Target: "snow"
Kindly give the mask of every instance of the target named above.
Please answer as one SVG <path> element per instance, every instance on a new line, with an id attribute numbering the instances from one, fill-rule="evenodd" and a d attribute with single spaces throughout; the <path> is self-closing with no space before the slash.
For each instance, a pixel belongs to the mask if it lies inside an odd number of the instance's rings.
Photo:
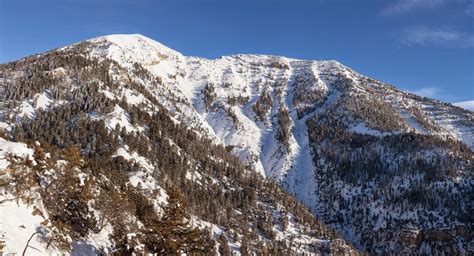
<path id="1" fill-rule="evenodd" d="M 4 122 L 0 122 L 0 129 L 3 129 L 8 131 L 12 129 L 11 128 L 9 124 Z"/>
<path id="2" fill-rule="evenodd" d="M 98 255 L 99 253 L 98 248 L 106 248 L 112 245 L 111 241 L 109 237 L 113 232 L 113 227 L 109 224 L 100 230 L 100 232 L 96 234 L 94 232 L 90 232 L 86 239 L 79 241 L 73 241 L 72 246 L 71 256 Z"/>
<path id="3" fill-rule="evenodd" d="M 112 100 L 116 99 L 115 98 L 114 94 L 113 94 L 108 90 L 106 90 L 100 89 L 101 94 L 102 93 L 108 98 Z"/>
<path id="4" fill-rule="evenodd" d="M 217 240 L 216 245 L 215 243 L 215 248 L 218 248 L 220 244 L 219 245 L 218 240 L 220 236 L 224 232 L 224 228 L 220 226 L 214 224 L 200 219 L 193 215 L 191 215 L 191 222 L 193 227 L 196 227 L 202 230 L 209 230 L 212 237 Z M 228 242 L 230 250 L 231 248 L 232 255 L 239 256 L 241 255 L 240 250 L 240 242 L 236 241 L 237 242 L 233 242 L 231 241 L 233 240 L 228 237 Z"/>
<path id="5" fill-rule="evenodd" d="M 128 148 L 119 148 L 114 156 L 121 156 L 125 159 L 129 161 L 133 161 L 138 163 L 142 167 L 146 170 L 150 172 L 154 170 L 154 166 L 153 165 L 149 163 L 148 159 L 142 156 L 135 152 L 131 153 L 129 153 Z"/>
<path id="6" fill-rule="evenodd" d="M 144 102 L 145 101 L 145 97 L 143 95 L 129 89 L 125 89 L 123 96 L 126 100 L 128 104 L 135 105 L 137 105 Z"/>
<path id="7" fill-rule="evenodd" d="M 201 185 L 203 184 L 200 182 L 203 178 L 203 177 L 198 171 L 192 170 L 194 171 L 187 171 L 186 176 L 185 176 L 188 180 L 193 181 Z"/>
<path id="8" fill-rule="evenodd" d="M 353 127 L 348 130 L 350 131 L 361 134 L 374 136 L 379 137 L 381 137 L 395 134 L 400 132 L 382 132 L 371 128 L 366 126 L 365 123 L 361 122 L 362 123 L 359 123 Z"/>
<path id="9" fill-rule="evenodd" d="M 474 127 L 471 125 L 466 125 L 461 122 L 460 124 L 460 116 L 454 114 L 450 112 L 450 109 L 445 106 L 440 107 L 436 108 L 435 106 L 426 106 L 430 109 L 436 109 L 428 112 L 430 119 L 432 119 L 438 126 L 442 128 L 442 131 L 438 133 L 438 135 L 451 137 L 463 142 L 474 150 Z"/>
<path id="10" fill-rule="evenodd" d="M 107 116 L 107 127 L 111 130 L 116 129 L 114 128 L 118 125 L 117 124 L 121 127 L 125 127 L 126 131 L 129 132 L 136 131 L 140 131 L 144 128 L 140 127 L 136 127 L 131 124 L 129 115 L 124 109 L 117 105 L 115 105 L 114 110 L 110 113 Z"/>
<path id="11" fill-rule="evenodd" d="M 11 154 L 20 157 L 31 157 L 34 153 L 33 149 L 28 148 L 26 144 L 22 143 L 17 143 L 8 141 L 0 137 L 0 170 L 7 168 L 9 164 L 10 164 L 6 158 L 7 158 L 9 154 Z"/>
<path id="12" fill-rule="evenodd" d="M 156 41 L 138 34 L 126 35 L 128 34 L 114 34 L 116 35 L 111 35 L 99 37 L 87 40 L 92 43 L 105 44 L 111 44 L 104 48 L 95 48 L 91 55 L 98 57 L 105 57 L 110 58 L 118 62 L 125 67 L 131 67 L 136 62 L 146 66 L 158 64 L 164 60 L 172 56 L 181 56 L 181 54 L 171 49 Z"/>
<path id="13" fill-rule="evenodd" d="M 314 197 L 314 192 L 316 187 L 314 175 L 315 175 L 315 169 L 311 153 L 311 149 L 309 145 L 309 140 L 307 132 L 306 121 L 310 118 L 324 111 L 334 104 L 340 96 L 340 92 L 336 90 L 331 92 L 322 106 L 299 120 L 295 117 L 296 113 L 293 113 L 293 120 L 296 120 L 295 125 L 293 129 L 293 133 L 297 142 L 297 150 L 292 159 L 292 164 L 287 172 L 288 174 L 284 181 L 284 187 L 295 194 L 297 198 L 310 208 L 314 206 L 315 202 Z"/>
<path id="14" fill-rule="evenodd" d="M 455 105 L 459 107 L 463 108 L 467 110 L 474 111 L 474 100 L 469 100 L 471 101 L 466 101 L 453 103 L 453 105 Z"/>
<path id="15" fill-rule="evenodd" d="M 126 127 L 124 128 L 128 131 L 133 131 L 134 129 L 130 123 L 129 118 L 126 112 L 120 107 L 121 106 L 115 105 L 114 110 L 110 113 L 108 114 L 109 118 L 109 122 L 108 125 L 109 129 L 116 129 L 114 128 L 118 125 L 117 124 L 121 127 Z"/>
<path id="16" fill-rule="evenodd" d="M 36 111 L 36 110 L 41 109 L 46 110 L 51 105 L 52 101 L 50 98 L 48 89 L 47 91 L 46 89 L 43 93 L 39 93 L 34 95 L 31 100 L 26 100 L 22 101 L 21 106 L 19 106 L 17 114 L 17 117 L 22 118 L 26 116 L 31 119 L 31 118 L 35 117 Z M 59 105 L 62 102 L 58 102 Z"/>
<path id="17" fill-rule="evenodd" d="M 463 142 L 467 145 L 474 149 L 474 129 L 469 127 L 465 127 L 461 125 L 456 124 L 454 120 L 448 116 L 444 114 L 444 118 L 437 120 L 437 124 L 443 128 L 444 130 L 445 131 L 440 134 L 455 138 Z"/>
<path id="18" fill-rule="evenodd" d="M 209 123 L 213 128 L 214 131 L 224 145 L 230 145 L 235 146 L 233 152 L 244 162 L 248 162 L 252 160 L 252 157 L 255 153 L 260 151 L 260 147 L 259 143 L 261 139 L 261 132 L 258 126 L 241 112 L 240 108 L 236 107 L 232 107 L 232 110 L 235 114 L 239 123 L 237 124 L 241 128 L 237 128 L 232 119 L 226 116 L 225 111 L 213 112 L 209 113 L 207 119 Z M 264 176 L 265 174 L 263 167 L 260 163 L 256 165 L 256 171 Z"/>
<path id="19" fill-rule="evenodd" d="M 131 161 L 139 164 L 143 169 L 142 171 L 138 171 L 136 172 L 130 173 L 129 178 L 130 184 L 135 187 L 137 187 L 139 183 L 143 189 L 154 190 L 160 187 L 156 184 L 156 180 L 151 176 L 155 168 L 145 157 L 141 156 L 137 152 L 130 153 L 127 148 L 119 148 L 116 153 L 113 157 L 121 156 L 128 161 Z"/>
<path id="20" fill-rule="evenodd" d="M 45 220 L 36 214 L 36 216 L 32 215 L 33 208 L 15 200 L 4 200 L 0 205 L 0 240 L 4 241 L 6 246 L 4 250 L 5 255 L 20 255 L 23 251 L 31 235 L 42 229 L 42 225 L 40 223 Z M 49 255 L 51 252 L 46 249 L 46 243 L 41 243 L 38 239 L 38 235 L 35 235 L 31 240 L 29 244 L 31 246 L 26 250 L 26 255 Z M 4 197 L 0 196 L 0 201 L 14 197 L 8 195 Z"/>
<path id="21" fill-rule="evenodd" d="M 162 79 L 163 87 L 152 83 L 144 84 L 147 88 L 179 122 L 184 122 L 190 127 L 200 131 L 217 143 L 234 146 L 232 153 L 247 164 L 251 164 L 258 173 L 281 178 L 295 161 L 298 144 L 292 133 L 290 141 L 290 156 L 282 151 L 281 143 L 274 138 L 278 123 L 274 118 L 279 106 L 276 102 L 271 110 L 269 124 L 256 121 L 252 106 L 258 98 L 264 86 L 268 88 L 272 94 L 278 84 L 285 81 L 301 70 L 319 77 L 320 73 L 344 72 L 349 78 L 354 79 L 349 69 L 334 61 L 303 61 L 284 57 L 260 55 L 242 55 L 226 56 L 212 60 L 193 57 L 186 57 L 160 43 L 139 35 L 113 35 L 87 40 L 100 47 L 91 47 L 91 56 L 111 58 L 126 68 L 132 69 L 135 62 L 139 63 L 153 75 Z M 130 125 L 128 115 L 117 105 L 109 118 L 108 127 L 114 130 L 116 123 L 130 131 L 142 131 Z M 201 90 L 208 83 L 213 83 L 217 97 L 215 104 L 220 107 L 217 111 L 205 110 Z M 126 90 L 121 94 L 133 105 L 144 102 L 142 95 Z M 249 97 L 248 101 L 241 106 L 230 106 L 227 102 L 227 98 L 236 96 Z M 329 89 L 324 81 L 319 81 L 308 88 L 313 90 Z M 271 66 L 274 62 L 287 65 L 288 69 L 276 69 Z M 236 123 L 229 116 L 226 109 L 230 109 L 236 115 Z M 186 104 L 176 103 L 177 98 L 183 98 L 187 100 Z M 290 105 L 292 95 L 288 95 L 285 105 Z M 118 98 L 104 90 L 108 98 Z M 261 83 L 260 89 L 256 91 L 256 83 Z M 282 88 L 287 88 L 285 83 Z"/>
<path id="22" fill-rule="evenodd" d="M 137 187 L 139 183 L 143 189 L 156 189 L 157 185 L 156 184 L 155 178 L 154 180 L 148 173 L 140 171 L 137 172 L 133 173 L 131 173 L 129 178 L 130 182 L 133 185 L 131 186 Z"/>
<path id="23" fill-rule="evenodd" d="M 17 115 L 21 118 L 26 115 L 29 118 L 31 118 L 35 116 L 35 110 L 33 106 L 32 105 L 30 100 L 27 100 L 23 101 L 20 107 L 19 114 Z"/>
<path id="24" fill-rule="evenodd" d="M 79 173 L 78 176 L 80 182 L 79 186 L 83 186 L 85 185 L 85 181 L 87 180 L 88 175 L 84 173 Z"/>
<path id="25" fill-rule="evenodd" d="M 36 108 L 45 109 L 47 109 L 51 103 L 50 96 L 48 95 L 49 93 L 49 91 L 46 91 L 42 93 L 37 95 L 35 101 Z"/>

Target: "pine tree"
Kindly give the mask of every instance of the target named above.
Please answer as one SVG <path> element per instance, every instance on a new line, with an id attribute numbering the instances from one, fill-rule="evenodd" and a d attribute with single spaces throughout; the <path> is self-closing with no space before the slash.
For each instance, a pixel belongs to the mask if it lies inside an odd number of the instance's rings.
<path id="1" fill-rule="evenodd" d="M 3 250 L 5 247 L 6 246 L 4 241 L 2 240 L 0 240 L 0 255 L 3 255 Z"/>
<path id="2" fill-rule="evenodd" d="M 282 214 L 281 220 L 282 222 L 282 230 L 285 231 L 288 229 L 289 219 L 288 221 L 288 216 L 286 212 L 280 214 Z"/>
<path id="3" fill-rule="evenodd" d="M 76 146 L 70 146 L 64 150 L 64 159 L 68 162 L 68 166 L 75 167 L 80 165 L 81 163 L 81 154 L 79 150 Z"/>
<path id="4" fill-rule="evenodd" d="M 230 256 L 231 254 L 231 253 L 230 249 L 228 245 L 228 241 L 225 234 L 224 233 L 220 235 L 219 240 L 219 252 L 221 256 Z"/>
<path id="5" fill-rule="evenodd" d="M 173 188 L 168 191 L 168 204 L 164 209 L 163 217 L 159 220 L 149 224 L 151 229 L 147 230 L 146 234 L 148 237 L 147 246 L 152 252 L 164 255 L 179 255 L 183 254 L 200 255 L 207 255 L 212 251 L 213 243 L 209 236 L 208 232 L 193 228 L 190 222 L 190 217 L 186 210 L 186 206 L 180 193 L 177 189 Z"/>
<path id="6" fill-rule="evenodd" d="M 250 253 L 250 249 L 249 242 L 247 237 L 248 236 L 244 234 L 242 240 L 240 248 L 240 252 L 242 256 L 247 256 L 251 255 Z"/>

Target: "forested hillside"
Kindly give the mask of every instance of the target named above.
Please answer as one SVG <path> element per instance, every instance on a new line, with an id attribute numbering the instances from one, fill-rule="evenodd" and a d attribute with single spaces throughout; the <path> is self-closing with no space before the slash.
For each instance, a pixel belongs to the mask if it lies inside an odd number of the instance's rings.
<path id="1" fill-rule="evenodd" d="M 356 254 L 355 250 L 331 229 L 315 218 L 307 209 L 274 183 L 247 168 L 224 147 L 173 119 L 155 96 L 143 84 L 143 80 L 156 87 L 164 86 L 137 63 L 131 73 L 112 60 L 88 58 L 82 46 L 66 52 L 55 51 L 1 66 L 2 112 L 1 152 L 3 159 L 1 173 L 1 204 L 9 209 L 2 212 L 2 222 L 13 220 L 18 212 L 28 212 L 39 219 L 27 226 L 28 219 L 21 219 L 15 224 L 26 228 L 5 230 L 2 223 L 1 230 L 2 250 L 7 253 L 21 253 L 31 235 L 29 252 L 36 253 L 110 254 L 121 255 L 152 253 L 163 255 L 177 255 L 183 253 L 194 255 L 230 255 L 235 252 L 244 255 L 272 255 L 337 253 Z M 133 101 L 133 97 L 140 98 L 140 102 Z"/>

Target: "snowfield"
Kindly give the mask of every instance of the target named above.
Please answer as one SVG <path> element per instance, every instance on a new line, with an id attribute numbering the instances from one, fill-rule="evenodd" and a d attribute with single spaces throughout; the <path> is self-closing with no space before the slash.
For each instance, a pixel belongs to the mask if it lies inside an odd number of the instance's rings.
<path id="1" fill-rule="evenodd" d="M 32 215 L 34 208 L 17 201 L 13 196 L 7 194 L 7 195 L 0 196 L 0 239 L 4 241 L 6 246 L 4 250 L 5 255 L 21 255 L 24 251 L 27 244 L 30 245 L 26 249 L 26 255 L 49 255 L 55 253 L 46 249 L 46 245 L 44 242 L 38 240 L 37 232 L 41 232 L 42 227 L 41 222 L 45 220 L 37 215 Z M 28 241 L 31 237 L 31 240 L 28 244 Z"/>

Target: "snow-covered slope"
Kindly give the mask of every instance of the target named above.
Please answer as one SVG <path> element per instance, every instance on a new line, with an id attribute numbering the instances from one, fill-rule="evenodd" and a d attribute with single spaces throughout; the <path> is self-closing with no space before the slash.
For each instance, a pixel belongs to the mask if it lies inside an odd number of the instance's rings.
<path id="1" fill-rule="evenodd" d="M 260 161 L 255 153 L 260 151 L 261 130 L 267 125 L 266 133 L 273 133 L 267 124 L 257 124 L 248 117 L 251 110 L 225 104 L 219 107 L 213 102 L 204 100 L 200 94 L 213 81 L 187 74 L 203 75 L 194 66 L 196 58 L 187 58 L 156 42 L 138 35 L 114 35 L 93 39 L 43 54 L 0 66 L 0 193 L 0 206 L 10 211 L 1 217 L 0 252 L 19 254 L 33 233 L 27 253 L 54 254 L 70 253 L 76 255 L 150 253 L 164 254 L 197 253 L 204 255 L 223 250 L 237 255 L 249 252 L 258 254 L 291 253 L 313 255 L 334 252 L 357 254 L 356 250 L 320 222 L 303 206 L 273 183 L 265 180 L 250 169 L 264 172 L 263 165 L 246 167 L 227 151 L 232 151 L 251 164 Z M 222 79 L 222 71 L 216 71 L 216 83 Z M 164 232 L 172 232 L 164 238 L 158 237 Z M 218 95 L 227 99 L 225 89 Z M 14 236 L 19 236 L 18 244 L 14 244 Z"/>
<path id="2" fill-rule="evenodd" d="M 111 35 L 94 38 L 86 41 L 94 45 L 90 54 L 95 57 L 102 58 L 110 58 L 117 61 L 120 64 L 127 67 L 131 67 L 135 62 L 146 66 L 159 65 L 160 69 L 164 69 L 167 60 L 172 61 L 183 57 L 181 54 L 165 46 L 158 42 L 138 34 L 128 35 L 118 35 Z M 174 62 L 168 62 L 168 68 L 172 68 Z M 75 44 L 70 46 L 63 48 L 65 49 L 75 48 Z"/>
<path id="3" fill-rule="evenodd" d="M 289 108 L 293 123 L 297 118 L 297 110 L 312 109 L 313 113 L 306 111 L 307 117 L 314 115 L 315 107 L 324 103 L 325 107 L 315 110 L 320 112 L 336 101 L 334 95 L 350 87 L 354 90 L 354 94 L 369 95 L 377 89 L 378 96 L 385 97 L 385 101 L 392 105 L 404 119 L 403 131 L 414 129 L 418 132 L 439 135 L 449 135 L 462 141 L 472 148 L 473 128 L 464 126 L 456 121 L 472 118 L 472 113 L 461 112 L 447 115 L 441 113 L 453 111 L 451 105 L 411 96 L 389 86 L 378 88 L 378 81 L 369 81 L 375 85 L 368 84 L 365 77 L 335 61 L 305 61 L 276 56 L 254 55 L 243 55 L 227 56 L 212 60 L 194 57 L 187 57 L 155 41 L 140 35 L 111 35 L 88 40 L 91 57 L 109 58 L 132 70 L 134 63 L 139 63 L 152 74 L 160 78 L 167 89 L 171 91 L 173 99 L 184 98 L 187 104 L 178 105 L 189 124 L 210 128 L 206 131 L 208 136 L 218 138 L 218 142 L 234 147 L 233 152 L 243 160 L 253 165 L 260 173 L 279 179 L 288 171 L 299 154 L 302 142 L 295 139 L 294 132 L 290 138 L 289 153 L 280 152 L 274 133 L 278 128 L 277 115 L 280 105 Z M 259 120 L 252 108 L 264 90 L 268 90 L 273 101 L 264 120 Z M 413 107 L 421 109 L 421 114 L 439 126 L 440 131 L 425 130 L 417 121 L 413 113 L 407 113 L 408 109 Z M 207 84 L 212 84 L 214 96 L 209 108 L 205 107 L 203 91 Z M 320 93 L 318 102 L 312 101 L 310 93 Z M 228 100 L 237 98 L 246 100 L 231 104 Z M 301 102 L 295 103 L 298 98 L 302 98 Z M 294 131 L 299 129 L 294 123 Z M 345 80 L 349 83 L 343 84 Z"/>

